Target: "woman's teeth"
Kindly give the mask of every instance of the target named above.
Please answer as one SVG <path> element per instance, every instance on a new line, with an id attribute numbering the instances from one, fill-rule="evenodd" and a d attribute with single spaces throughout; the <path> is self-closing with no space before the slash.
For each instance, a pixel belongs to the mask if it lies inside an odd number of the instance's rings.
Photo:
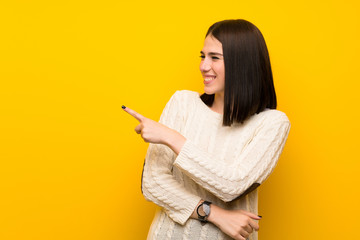
<path id="1" fill-rule="evenodd" d="M 205 77 L 204 80 L 205 82 L 209 82 L 215 79 L 217 77 Z"/>

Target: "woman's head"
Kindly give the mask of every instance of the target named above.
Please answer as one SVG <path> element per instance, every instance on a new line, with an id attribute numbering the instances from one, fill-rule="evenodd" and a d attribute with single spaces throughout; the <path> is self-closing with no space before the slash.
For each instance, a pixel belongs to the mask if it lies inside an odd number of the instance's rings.
<path id="1" fill-rule="evenodd" d="M 207 30 L 206 39 L 209 37 L 214 38 L 222 44 L 222 55 L 224 63 L 225 76 L 224 97 L 224 112 L 223 125 L 228 126 L 235 122 L 242 122 L 254 114 L 262 111 L 266 108 L 275 109 L 277 105 L 272 73 L 268 51 L 265 41 L 261 33 L 257 27 L 251 23 L 245 20 L 224 20 L 214 24 Z M 205 93 L 201 96 L 203 100 L 207 105 L 211 106 L 214 100 L 214 95 Z"/>

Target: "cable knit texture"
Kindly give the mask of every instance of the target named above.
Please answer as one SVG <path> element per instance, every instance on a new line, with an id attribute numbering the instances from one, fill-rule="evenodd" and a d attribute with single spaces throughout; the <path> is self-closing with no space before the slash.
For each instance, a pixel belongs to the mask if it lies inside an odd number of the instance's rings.
<path id="1" fill-rule="evenodd" d="M 146 155 L 142 183 L 142 190 L 146 199 L 162 207 L 156 214 L 149 232 L 148 239 L 160 240 L 165 239 L 205 239 L 210 240 L 231 239 L 211 223 L 203 225 L 197 220 L 189 218 L 198 203 L 201 199 L 208 200 L 221 207 L 228 209 L 243 209 L 257 214 L 257 188 L 246 195 L 241 195 L 255 183 L 261 184 L 265 181 L 273 170 L 284 147 L 290 128 L 290 123 L 286 115 L 280 111 L 267 109 L 260 113 L 252 116 L 242 124 L 234 124 L 230 127 L 222 127 L 222 115 L 213 111 L 203 103 L 197 92 L 184 90 L 176 92 L 165 106 L 159 122 L 179 132 L 187 139 L 178 156 L 164 144 L 150 144 Z M 258 240 L 256 231 L 250 235 L 249 240 Z"/>

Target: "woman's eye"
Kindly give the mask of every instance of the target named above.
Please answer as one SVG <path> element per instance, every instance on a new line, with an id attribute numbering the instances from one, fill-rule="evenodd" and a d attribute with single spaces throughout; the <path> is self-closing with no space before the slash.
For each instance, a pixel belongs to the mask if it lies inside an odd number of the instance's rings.
<path id="1" fill-rule="evenodd" d="M 206 57 L 203 55 L 201 55 L 200 58 L 204 59 Z"/>
<path id="2" fill-rule="evenodd" d="M 214 56 L 213 58 L 212 56 L 212 59 L 217 60 L 220 58 Z"/>

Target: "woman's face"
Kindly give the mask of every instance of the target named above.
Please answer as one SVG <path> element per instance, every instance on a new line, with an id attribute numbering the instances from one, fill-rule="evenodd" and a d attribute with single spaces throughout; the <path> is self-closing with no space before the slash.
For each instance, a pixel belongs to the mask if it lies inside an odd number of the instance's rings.
<path id="1" fill-rule="evenodd" d="M 215 38 L 211 35 L 208 35 L 205 39 L 203 48 L 201 52 L 201 57 L 200 70 L 202 74 L 204 81 L 204 92 L 207 94 L 219 94 L 223 96 L 224 92 L 225 82 L 225 74 L 223 52 L 222 47 L 222 43 Z"/>

